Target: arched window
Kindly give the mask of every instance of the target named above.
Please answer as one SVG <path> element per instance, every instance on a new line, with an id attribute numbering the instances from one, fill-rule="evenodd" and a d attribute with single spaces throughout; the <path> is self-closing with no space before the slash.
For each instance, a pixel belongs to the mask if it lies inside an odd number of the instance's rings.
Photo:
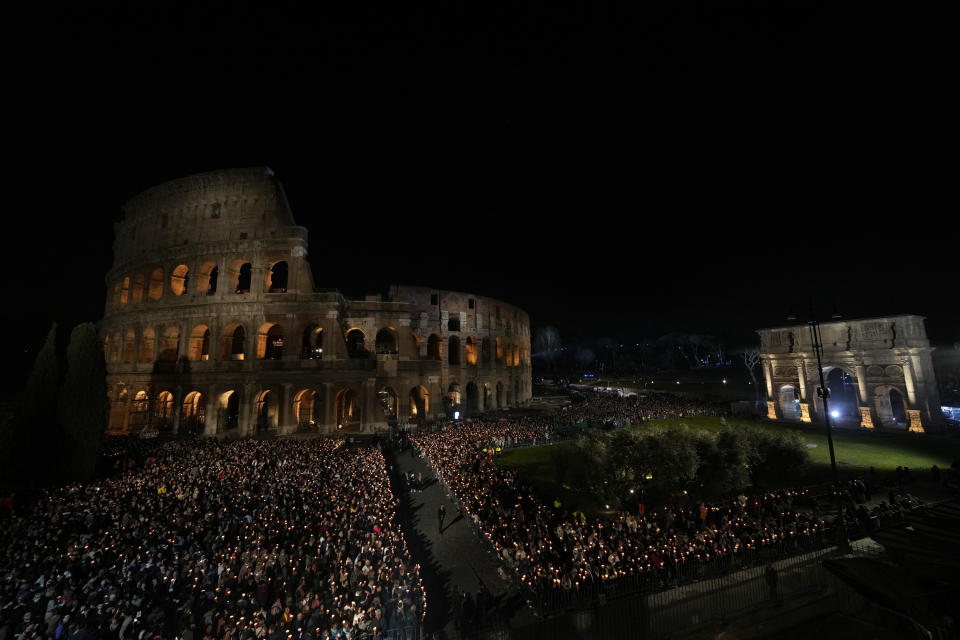
<path id="1" fill-rule="evenodd" d="M 398 342 L 396 333 L 394 329 L 387 327 L 379 330 L 376 335 L 375 342 L 375 349 L 377 354 L 397 354 L 398 350 L 397 346 Z"/>
<path id="2" fill-rule="evenodd" d="M 136 362 L 136 337 L 134 329 L 127 329 L 124 336 L 123 353 L 123 362 L 129 364 Z"/>
<path id="3" fill-rule="evenodd" d="M 191 332 L 189 348 L 189 359 L 192 361 L 204 361 L 209 360 L 209 349 L 210 333 L 209 328 L 205 325 L 199 325 Z"/>
<path id="4" fill-rule="evenodd" d="M 478 364 L 478 347 L 476 339 L 472 336 L 468 336 L 465 345 L 465 357 L 468 365 L 475 366 Z"/>
<path id="5" fill-rule="evenodd" d="M 368 353 L 365 347 L 365 337 L 362 331 L 358 329 L 352 329 L 346 333 L 346 342 L 348 357 L 352 359 L 360 359 L 368 357 Z"/>
<path id="6" fill-rule="evenodd" d="M 442 360 L 442 339 L 440 335 L 432 333 L 428 339 L 427 359 L 432 360 Z"/>
<path id="7" fill-rule="evenodd" d="M 304 330 L 302 342 L 302 348 L 301 357 L 304 359 L 322 359 L 323 355 L 323 329 L 315 324 L 311 324 Z"/>
<path id="8" fill-rule="evenodd" d="M 252 265 L 248 262 L 238 263 L 236 267 L 236 282 L 235 293 L 240 294 L 249 293 L 252 274 Z"/>
<path id="9" fill-rule="evenodd" d="M 149 423 L 150 415 L 149 397 L 146 391 L 142 390 L 136 393 L 131 408 L 131 424 L 134 430 L 139 431 L 146 427 Z"/>
<path id="10" fill-rule="evenodd" d="M 163 291 L 163 282 L 164 274 L 163 269 L 158 267 L 152 272 L 149 285 L 148 294 L 149 299 L 154 300 L 158 300 L 162 297 Z"/>
<path id="11" fill-rule="evenodd" d="M 272 429 L 275 424 L 276 416 L 276 408 L 273 401 L 272 392 L 266 389 L 257 396 L 255 409 L 256 420 L 255 427 L 258 432 Z"/>
<path id="12" fill-rule="evenodd" d="M 287 291 L 288 275 L 288 263 L 285 261 L 280 261 L 273 264 L 267 276 L 268 278 L 267 286 L 270 293 L 283 293 Z"/>
<path id="13" fill-rule="evenodd" d="M 337 429 L 355 429 L 359 427 L 361 423 L 361 413 L 358 394 L 353 389 L 343 389 L 337 393 L 336 407 Z"/>
<path id="14" fill-rule="evenodd" d="M 154 425 L 158 431 L 164 432 L 168 432 L 173 429 L 174 405 L 174 399 L 172 393 L 168 391 L 163 391 L 158 394 L 155 406 L 154 421 Z"/>
<path id="15" fill-rule="evenodd" d="M 188 282 L 189 270 L 186 265 L 181 264 L 174 268 L 171 278 L 171 290 L 175 296 L 180 296 L 188 292 Z"/>
<path id="16" fill-rule="evenodd" d="M 130 281 L 130 277 L 125 277 L 122 282 L 120 294 L 120 305 L 123 306 L 127 304 L 129 297 Z"/>
<path id="17" fill-rule="evenodd" d="M 190 435 L 199 435 L 203 433 L 205 417 L 205 410 L 202 393 L 196 391 L 191 391 L 185 398 L 182 407 L 181 421 L 179 429 L 179 433 Z"/>
<path id="18" fill-rule="evenodd" d="M 177 326 L 169 326 L 164 329 L 161 341 L 160 350 L 158 360 L 162 362 L 176 362 L 179 356 L 180 331 Z"/>
<path id="19" fill-rule="evenodd" d="M 310 430 L 316 427 L 315 415 L 316 391 L 308 389 L 303 389 L 295 397 L 293 407 L 299 430 Z"/>
<path id="20" fill-rule="evenodd" d="M 283 329 L 279 324 L 269 322 L 262 325 L 257 335 L 257 354 L 258 358 L 266 360 L 278 360 L 282 358 L 284 342 Z"/>
<path id="21" fill-rule="evenodd" d="M 455 366 L 459 366 L 460 362 L 460 342 L 458 336 L 450 336 L 448 344 L 449 349 L 448 354 L 448 364 Z"/>
<path id="22" fill-rule="evenodd" d="M 139 358 L 139 362 L 153 362 L 156 337 L 154 329 L 148 327 L 142 330 L 140 341 Z"/>
<path id="23" fill-rule="evenodd" d="M 132 302 L 136 304 L 142 302 L 145 285 L 145 279 L 143 274 L 135 274 L 133 281 Z"/>
<path id="24" fill-rule="evenodd" d="M 219 274 L 219 270 L 217 264 L 211 261 L 202 264 L 200 271 L 197 285 L 199 293 L 207 295 L 213 295 L 217 289 L 217 282 Z"/>
<path id="25" fill-rule="evenodd" d="M 236 429 L 239 425 L 239 394 L 232 389 L 221 394 L 219 403 L 220 409 L 219 424 L 218 426 L 220 431 Z"/>
<path id="26" fill-rule="evenodd" d="M 243 326 L 237 323 L 233 323 L 225 327 L 222 337 L 221 359 L 226 360 L 244 360 L 245 356 L 245 331 Z"/>
<path id="27" fill-rule="evenodd" d="M 412 388 L 409 395 L 410 408 L 409 417 L 413 418 L 426 420 L 429 410 L 429 394 L 426 388 L 422 385 Z"/>

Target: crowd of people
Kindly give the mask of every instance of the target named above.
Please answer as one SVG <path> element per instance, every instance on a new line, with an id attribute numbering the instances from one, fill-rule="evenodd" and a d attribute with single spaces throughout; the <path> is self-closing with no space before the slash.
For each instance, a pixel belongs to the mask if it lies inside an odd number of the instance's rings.
<path id="1" fill-rule="evenodd" d="M 378 447 L 352 447 L 333 440 L 225 442 L 206 440 L 157 444 L 140 465 L 102 481 L 62 487 L 0 522 L 0 639 L 115 640 L 181 639 L 186 640 L 300 640 L 377 638 L 392 630 L 414 627 L 422 620 L 426 605 L 418 566 L 412 562 L 396 517 L 397 502 L 391 490 L 384 458 Z"/>
<path id="2" fill-rule="evenodd" d="M 426 456 L 465 513 L 488 541 L 510 576 L 536 593 L 576 589 L 587 584 L 634 575 L 654 586 L 667 583 L 681 570 L 726 561 L 767 548 L 795 548 L 822 539 L 826 522 L 798 506 L 807 498 L 802 491 L 782 491 L 749 498 L 743 495 L 721 503 L 680 505 L 676 499 L 656 510 L 590 517 L 579 511 L 571 513 L 558 504 L 547 505 L 511 471 L 496 465 L 493 459 L 496 449 L 505 444 L 531 443 L 536 439 L 548 442 L 557 419 L 545 413 L 536 417 L 502 418 L 497 421 L 474 421 L 435 432 L 410 435 L 419 452 Z M 600 395 L 577 409 L 577 417 L 609 415 L 611 411 L 622 417 L 634 418 L 647 416 L 642 400 Z M 657 411 L 678 410 L 658 401 Z M 686 413 L 697 411 L 683 400 Z"/>

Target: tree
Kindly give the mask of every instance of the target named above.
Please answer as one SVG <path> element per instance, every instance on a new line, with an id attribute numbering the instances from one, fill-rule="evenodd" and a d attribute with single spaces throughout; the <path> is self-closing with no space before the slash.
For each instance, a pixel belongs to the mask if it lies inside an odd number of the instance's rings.
<path id="1" fill-rule="evenodd" d="M 548 363 L 548 368 L 552 371 L 554 362 L 561 346 L 561 342 L 559 333 L 555 327 L 549 326 L 538 329 L 534 338 L 534 348 L 544 359 Z"/>
<path id="2" fill-rule="evenodd" d="M 64 460 L 64 467 L 73 478 L 88 479 L 95 469 L 106 424 L 108 408 L 106 381 L 106 370 L 101 343 L 98 338 L 95 326 L 91 323 L 82 323 L 73 329 L 67 351 L 67 370 L 60 398 L 61 423 L 63 431 L 63 441 L 68 455 Z"/>
<path id="3" fill-rule="evenodd" d="M 744 436 L 746 459 L 752 484 L 757 487 L 772 476 L 797 478 L 809 459 L 808 451 L 798 436 L 792 432 L 773 433 L 764 429 L 751 428 L 742 430 Z"/>
<path id="4" fill-rule="evenodd" d="M 760 352 L 758 348 L 754 347 L 744 349 L 742 355 L 744 363 L 750 375 L 755 394 L 755 407 L 760 406 L 760 390 L 755 373 L 755 370 L 760 361 Z"/>
<path id="5" fill-rule="evenodd" d="M 57 441 L 58 432 L 57 391 L 59 383 L 59 364 L 56 351 L 57 332 L 55 322 L 49 330 L 46 340 L 37 355 L 21 396 L 19 419 L 11 422 L 0 444 L 3 452 L 3 473 L 18 483 L 29 480 L 35 482 L 47 477 L 49 469 L 54 463 L 48 455 L 52 444 Z"/>

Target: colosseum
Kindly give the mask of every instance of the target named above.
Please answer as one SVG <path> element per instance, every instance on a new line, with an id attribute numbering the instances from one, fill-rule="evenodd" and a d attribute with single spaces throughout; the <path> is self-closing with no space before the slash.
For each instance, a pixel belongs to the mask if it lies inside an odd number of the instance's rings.
<path id="1" fill-rule="evenodd" d="M 412 286 L 392 285 L 386 293 L 350 300 L 336 290 L 316 288 L 308 259 L 308 229 L 296 225 L 282 186 L 269 168 L 262 167 L 215 171 L 170 181 L 139 194 L 125 204 L 123 220 L 115 224 L 114 263 L 106 276 L 107 302 L 100 330 L 107 361 L 110 433 L 164 432 L 205 436 L 310 433 L 373 433 L 393 425 L 445 417 L 470 416 L 486 410 L 519 405 L 531 398 L 530 334 L 528 313 L 510 304 L 474 294 Z"/>

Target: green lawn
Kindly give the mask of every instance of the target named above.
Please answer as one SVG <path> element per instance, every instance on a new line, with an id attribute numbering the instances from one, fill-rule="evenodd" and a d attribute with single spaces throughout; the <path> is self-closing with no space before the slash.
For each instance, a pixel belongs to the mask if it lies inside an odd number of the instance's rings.
<path id="1" fill-rule="evenodd" d="M 915 473 L 928 471 L 934 463 L 942 469 L 948 468 L 953 460 L 960 458 L 960 441 L 928 435 L 879 433 L 862 431 L 835 431 L 833 439 L 840 478 L 866 475 L 872 465 L 882 476 L 893 472 L 897 466 L 910 467 Z M 571 446 L 571 441 L 554 445 L 523 448 L 506 452 L 497 459 L 499 465 L 516 470 L 521 478 L 532 485 L 544 501 L 549 502 L 558 497 L 565 506 L 590 512 L 604 509 L 589 492 L 582 488 L 558 485 L 552 450 Z M 739 423 L 773 431 L 791 430 L 796 432 L 809 448 L 810 464 L 802 477 L 784 477 L 773 481 L 778 486 L 795 486 L 799 484 L 813 484 L 831 481 L 829 450 L 824 428 L 727 419 L 726 423 L 735 429 Z M 717 432 L 724 426 L 719 417 L 692 417 L 659 420 L 631 427 L 635 429 L 644 429 L 681 423 L 692 429 Z"/>

